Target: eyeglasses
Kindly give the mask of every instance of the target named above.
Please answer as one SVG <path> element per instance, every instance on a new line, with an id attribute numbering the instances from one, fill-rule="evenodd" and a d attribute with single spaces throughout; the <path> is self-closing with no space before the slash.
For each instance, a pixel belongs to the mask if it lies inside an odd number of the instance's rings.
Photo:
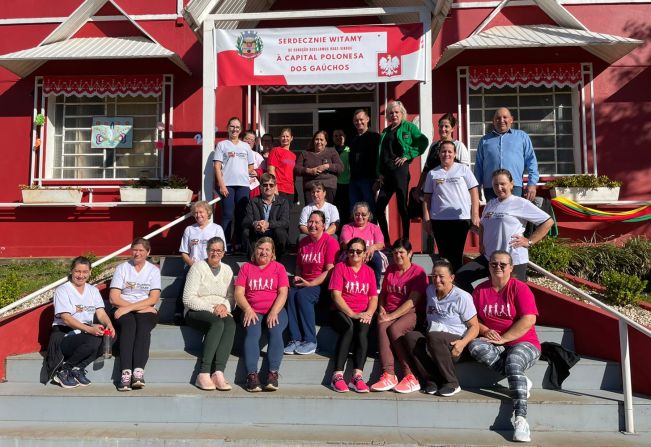
<path id="1" fill-rule="evenodd" d="M 228 128 L 233 129 L 238 129 L 238 131 L 241 127 L 239 126 L 229 125 Z"/>
<path id="2" fill-rule="evenodd" d="M 356 213 L 355 212 L 354 217 L 367 217 L 370 215 L 366 213 Z"/>
<path id="3" fill-rule="evenodd" d="M 224 250 L 222 249 L 212 249 L 208 250 L 209 253 L 213 253 L 222 254 L 224 253 Z"/>
<path id="4" fill-rule="evenodd" d="M 498 267 L 503 270 L 508 266 L 510 265 L 509 263 L 491 262 L 489 264 L 492 268 L 497 269 Z"/>
<path id="5" fill-rule="evenodd" d="M 365 252 L 363 251 L 365 250 L 358 249 L 349 249 L 347 250 L 348 254 L 355 254 L 360 255 Z"/>
<path id="6" fill-rule="evenodd" d="M 265 183 L 261 185 L 263 186 L 261 187 L 268 188 L 272 188 L 276 186 L 274 183 Z"/>

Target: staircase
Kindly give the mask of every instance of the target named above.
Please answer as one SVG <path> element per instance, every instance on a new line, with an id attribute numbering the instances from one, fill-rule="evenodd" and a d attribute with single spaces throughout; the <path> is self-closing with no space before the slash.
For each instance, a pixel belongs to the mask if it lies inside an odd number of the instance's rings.
<path id="1" fill-rule="evenodd" d="M 94 384 L 66 391 L 54 385 L 43 386 L 37 383 L 43 358 L 39 353 L 16 356 L 7 360 L 7 381 L 0 386 L 0 445 L 58 446 L 205 445 L 487 445 L 507 445 L 511 443 L 511 405 L 506 381 L 475 362 L 460 363 L 458 370 L 463 391 L 451 398 L 413 393 L 405 396 L 390 392 L 361 395 L 354 393 L 339 394 L 329 390 L 335 334 L 328 325 L 318 327 L 319 350 L 316 355 L 284 357 L 280 372 L 280 390 L 273 393 L 247 393 L 239 386 L 226 393 L 200 391 L 192 385 L 198 370 L 197 354 L 201 347 L 201 335 L 190 328 L 170 326 L 179 287 L 180 258 L 166 258 L 161 264 L 163 286 L 160 313 L 161 322 L 152 333 L 151 357 L 146 369 L 147 386 L 143 390 L 119 393 L 113 384 L 119 380 L 119 358 L 90 364 L 88 376 Z M 539 445 L 651 445 L 651 399 L 641 396 L 635 399 L 636 428 L 639 435 L 627 436 L 618 433 L 623 427 L 620 367 L 617 363 L 584 357 L 572 370 L 561 391 L 548 390 L 547 363 L 539 361 L 527 374 L 534 384 L 528 408 L 533 443 Z M 537 327 L 541 341 L 553 341 L 569 348 L 574 346 L 572 331 L 566 329 Z M 237 341 L 225 372 L 226 377 L 238 384 L 244 383 L 245 372 Z M 377 356 L 368 359 L 364 373 L 374 381 L 380 374 Z M 226 257 L 236 275 L 244 258 Z M 432 268 L 429 256 L 419 256 L 414 260 L 426 269 Z M 293 259 L 286 266 L 293 271 Z M 235 340 L 241 340 L 242 333 L 238 332 Z"/>

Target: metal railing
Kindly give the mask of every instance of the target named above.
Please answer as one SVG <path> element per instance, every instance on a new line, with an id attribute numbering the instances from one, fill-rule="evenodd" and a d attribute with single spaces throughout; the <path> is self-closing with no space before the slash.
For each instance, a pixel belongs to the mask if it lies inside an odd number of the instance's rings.
<path id="1" fill-rule="evenodd" d="M 68 277 L 67 276 L 47 285 L 28 295 L 0 309 L 0 317 L 36 297 L 68 281 Z M 190 212 L 172 221 L 160 228 L 142 237 L 148 240 L 184 221 L 193 215 Z M 109 261 L 130 248 L 131 244 L 130 243 L 92 263 L 92 267 L 95 267 Z M 208 202 L 211 206 L 219 201 L 220 201 L 220 196 Z"/>
<path id="2" fill-rule="evenodd" d="M 608 305 L 595 298 L 584 291 L 539 266 L 529 260 L 528 266 L 539 273 L 567 288 L 592 304 L 600 308 L 610 315 L 618 319 L 619 339 L 621 359 L 622 381 L 624 404 L 625 432 L 631 434 L 635 433 L 632 388 L 628 328 L 630 326 L 636 329 L 646 336 L 651 337 L 651 330 L 636 322 L 630 318 Z"/>

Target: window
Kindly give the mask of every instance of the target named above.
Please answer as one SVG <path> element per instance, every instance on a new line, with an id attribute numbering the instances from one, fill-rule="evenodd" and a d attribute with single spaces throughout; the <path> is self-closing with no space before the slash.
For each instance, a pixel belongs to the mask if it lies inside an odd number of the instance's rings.
<path id="1" fill-rule="evenodd" d="M 163 121 L 163 101 L 160 96 L 150 96 L 98 97 L 51 95 L 48 101 L 49 136 L 47 144 L 46 179 L 127 179 L 143 177 L 158 178 L 161 172 L 161 161 L 156 147 L 157 131 L 157 123 Z M 96 116 L 124 116 L 133 118 L 133 143 L 131 148 L 91 148 L 91 119 Z"/>
<path id="2" fill-rule="evenodd" d="M 514 128 L 518 128 L 528 133 L 532 141 L 541 175 L 566 174 L 573 174 L 581 171 L 580 164 L 581 157 L 579 145 L 576 107 L 577 89 L 572 87 L 505 86 L 501 88 L 495 87 L 488 88 L 484 87 L 469 90 L 470 125 L 469 134 L 469 145 L 472 161 L 475 159 L 477 146 L 481 137 L 493 129 L 492 120 L 495 110 L 500 107 L 509 107 L 514 118 Z"/>

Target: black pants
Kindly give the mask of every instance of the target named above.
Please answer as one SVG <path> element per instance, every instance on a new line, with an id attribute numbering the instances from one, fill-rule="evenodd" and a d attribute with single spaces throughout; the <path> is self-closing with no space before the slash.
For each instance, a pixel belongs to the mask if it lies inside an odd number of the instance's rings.
<path id="1" fill-rule="evenodd" d="M 470 220 L 431 220 L 431 225 L 433 233 L 438 250 L 440 256 L 450 261 L 453 267 L 455 272 L 463 265 L 463 254 L 468 231 L 470 227 Z"/>
<path id="2" fill-rule="evenodd" d="M 469 293 L 473 292 L 474 288 L 472 284 L 476 281 L 483 278 L 488 278 L 490 275 L 488 264 L 489 262 L 483 255 L 479 255 L 472 261 L 464 265 L 456 272 L 454 281 L 457 286 Z M 527 264 L 513 265 L 512 277 L 525 282 L 527 281 Z"/>
<path id="3" fill-rule="evenodd" d="M 406 163 L 393 171 L 388 172 L 384 174 L 384 180 L 376 202 L 376 217 L 384 237 L 386 244 L 391 244 L 388 231 L 388 225 L 385 213 L 388 204 L 394 193 L 396 194 L 398 212 L 401 218 L 402 228 L 401 238 L 409 239 L 410 227 L 410 221 L 407 206 L 407 197 L 410 178 L 409 165 Z"/>
<path id="4" fill-rule="evenodd" d="M 156 326 L 158 319 L 158 314 L 149 312 L 145 313 L 130 312 L 115 320 L 115 322 L 119 329 L 120 361 L 122 370 L 128 369 L 132 370 L 136 368 L 144 368 L 148 360 L 151 336 L 152 329 Z"/>
<path id="5" fill-rule="evenodd" d="M 63 339 L 61 346 L 61 350 L 64 356 L 64 362 L 73 367 L 79 367 L 81 370 L 94 361 L 100 354 L 100 349 L 102 342 L 102 337 L 95 336 L 85 333 L 76 334 L 69 332 Z"/>
<path id="6" fill-rule="evenodd" d="M 419 331 L 411 331 L 403 337 L 405 347 L 410 357 L 410 362 L 415 368 L 418 373 L 419 377 L 429 382 L 435 383 L 439 388 L 448 385 L 455 387 L 460 386 L 456 375 L 455 364 L 456 360 L 451 356 L 451 347 L 450 342 L 461 339 L 460 336 L 444 332 L 429 332 L 424 334 Z"/>
<path id="7" fill-rule="evenodd" d="M 338 183 L 337 188 L 336 195 L 334 200 L 334 204 L 337 208 L 339 212 L 340 218 L 340 222 L 339 231 L 343 225 L 349 223 L 351 220 L 351 205 L 349 195 L 349 184 L 342 184 Z"/>
<path id="8" fill-rule="evenodd" d="M 332 315 L 332 326 L 339 335 L 336 346 L 335 363 L 335 371 L 343 371 L 348 355 L 352 346 L 354 351 L 353 360 L 353 368 L 363 370 L 367 356 L 368 346 L 368 334 L 370 325 L 362 322 L 358 319 L 352 319 L 340 311 L 334 311 Z"/>
<path id="9" fill-rule="evenodd" d="M 288 239 L 288 229 L 279 227 L 270 230 L 270 234 L 262 234 L 257 232 L 251 228 L 244 228 L 242 235 L 242 240 L 245 245 L 246 243 L 247 254 L 250 255 L 253 253 L 253 248 L 256 241 L 260 238 L 266 236 L 271 237 L 274 242 L 276 258 L 279 262 L 284 254 Z"/>

